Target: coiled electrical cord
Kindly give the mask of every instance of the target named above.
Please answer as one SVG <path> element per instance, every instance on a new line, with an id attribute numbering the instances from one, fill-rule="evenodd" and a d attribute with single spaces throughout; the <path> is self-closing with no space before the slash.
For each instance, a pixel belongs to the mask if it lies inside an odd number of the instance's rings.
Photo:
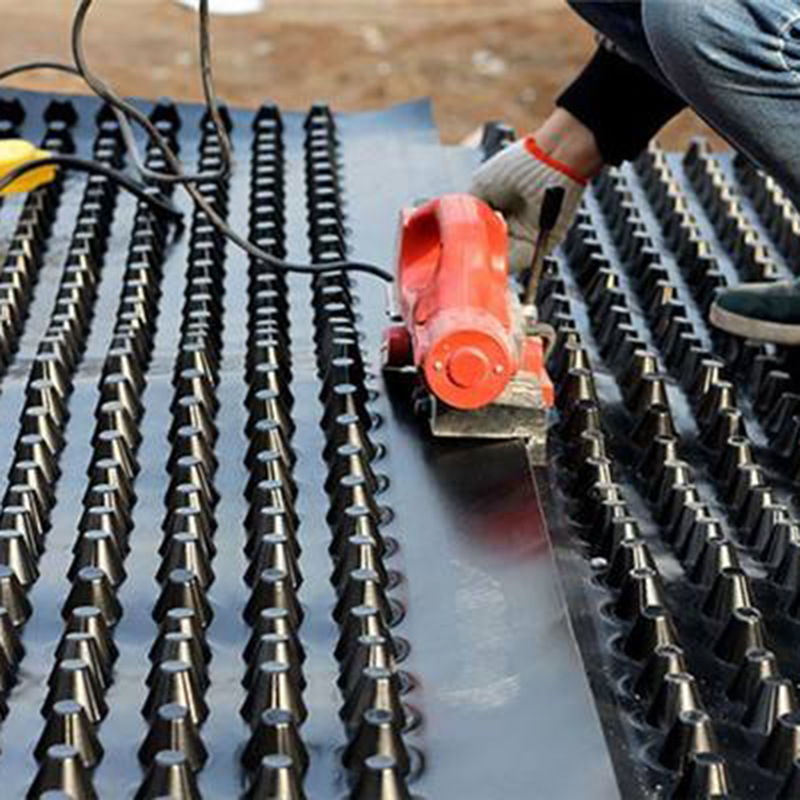
<path id="1" fill-rule="evenodd" d="M 20 64 L 0 72 L 0 81 L 27 71 L 50 69 L 72 74 L 82 79 L 92 92 L 112 108 L 119 122 L 122 137 L 136 170 L 143 179 L 152 185 L 165 184 L 179 185 L 221 234 L 253 258 L 280 272 L 314 275 L 339 272 L 359 272 L 372 275 L 388 282 L 395 280 L 392 273 L 378 265 L 357 261 L 343 261 L 307 264 L 290 262 L 278 258 L 241 235 L 221 218 L 197 187 L 197 183 L 223 180 L 230 172 L 232 165 L 232 146 L 222 117 L 214 84 L 211 51 L 209 0 L 199 0 L 199 46 L 202 83 L 207 107 L 222 149 L 222 165 L 214 172 L 188 174 L 184 172 L 183 164 L 147 115 L 117 94 L 112 87 L 101 80 L 88 66 L 84 45 L 85 24 L 94 0 L 80 0 L 73 18 L 71 41 L 74 64 L 40 61 Z M 10 173 L 0 183 L 0 191 L 25 173 L 41 167 L 54 165 L 104 175 L 116 181 L 124 188 L 174 221 L 180 213 L 167 201 L 155 195 L 150 188 L 129 178 L 122 173 L 94 162 L 67 156 L 53 156 L 28 162 Z M 139 153 L 132 126 L 133 122 L 140 125 L 164 157 L 171 172 L 156 172 L 146 168 Z"/>

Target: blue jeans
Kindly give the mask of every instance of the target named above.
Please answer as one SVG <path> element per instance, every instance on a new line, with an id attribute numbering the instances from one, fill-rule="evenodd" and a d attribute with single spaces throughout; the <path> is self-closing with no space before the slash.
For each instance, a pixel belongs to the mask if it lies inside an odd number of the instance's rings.
<path id="1" fill-rule="evenodd" d="M 568 0 L 570 6 L 629 57 L 681 96 L 728 141 L 776 179 L 800 210 L 800 3 L 795 0 L 634 0 L 627 2 L 595 0 Z"/>

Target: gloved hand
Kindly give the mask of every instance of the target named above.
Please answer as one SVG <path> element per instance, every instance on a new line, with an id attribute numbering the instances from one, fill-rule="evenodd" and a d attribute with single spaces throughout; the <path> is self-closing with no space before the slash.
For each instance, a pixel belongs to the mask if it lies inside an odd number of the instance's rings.
<path id="1" fill-rule="evenodd" d="M 476 171 L 469 191 L 503 214 L 509 229 L 509 262 L 511 271 L 519 271 L 531 266 L 535 242 L 539 232 L 538 225 L 544 192 L 549 188 L 559 186 L 565 191 L 561 212 L 547 243 L 546 251 L 551 250 L 564 238 L 573 220 L 587 183 L 586 179 L 565 165 L 550 158 L 538 148 L 533 137 L 529 136 L 508 147 L 490 159 Z"/>

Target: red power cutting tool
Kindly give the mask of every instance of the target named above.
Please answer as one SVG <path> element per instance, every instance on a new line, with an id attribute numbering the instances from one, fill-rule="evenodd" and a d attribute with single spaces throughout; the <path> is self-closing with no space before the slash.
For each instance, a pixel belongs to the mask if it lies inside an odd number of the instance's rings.
<path id="1" fill-rule="evenodd" d="M 554 403 L 554 390 L 545 368 L 545 352 L 553 340 L 553 330 L 536 322 L 535 307 L 522 304 L 510 287 L 508 277 L 508 232 L 503 218 L 475 196 L 451 193 L 403 213 L 397 266 L 395 323 L 386 332 L 384 347 L 384 369 L 416 373 L 430 401 L 425 404 L 434 436 L 480 438 L 521 438 L 527 441 L 532 464 L 544 464 L 547 432 L 547 411 Z"/>

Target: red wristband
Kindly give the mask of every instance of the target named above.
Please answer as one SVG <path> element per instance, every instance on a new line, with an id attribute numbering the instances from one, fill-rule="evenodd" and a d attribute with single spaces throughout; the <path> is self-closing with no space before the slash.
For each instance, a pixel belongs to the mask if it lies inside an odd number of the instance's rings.
<path id="1" fill-rule="evenodd" d="M 534 136 L 530 135 L 524 138 L 524 146 L 530 154 L 539 160 L 583 186 L 587 185 L 588 181 L 586 177 L 584 177 L 567 165 L 551 157 L 542 151 L 536 142 Z"/>

